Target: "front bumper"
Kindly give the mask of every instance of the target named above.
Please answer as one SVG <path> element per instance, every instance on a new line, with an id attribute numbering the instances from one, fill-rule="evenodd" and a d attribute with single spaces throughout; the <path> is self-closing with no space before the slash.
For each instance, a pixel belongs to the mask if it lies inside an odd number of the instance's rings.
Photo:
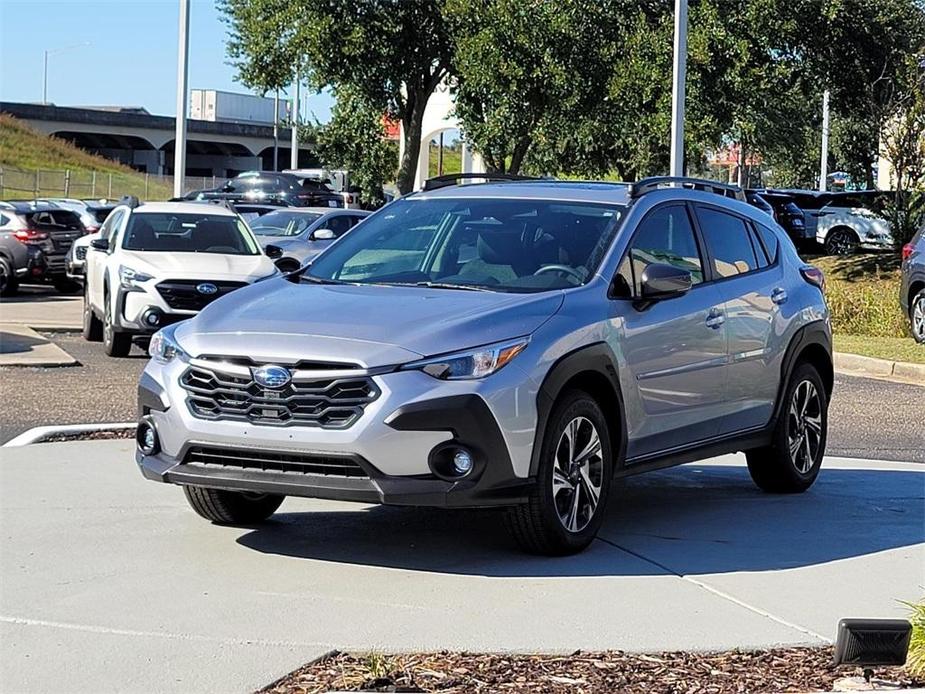
<path id="1" fill-rule="evenodd" d="M 195 316 L 197 312 L 193 311 L 179 311 L 168 306 L 156 290 L 138 287 L 129 288 L 119 285 L 116 295 L 115 327 L 118 332 L 129 332 L 139 335 L 152 335 L 160 329 L 166 326 Z M 144 316 L 151 311 L 156 311 L 161 319 L 154 326 L 145 322 Z"/>
<path id="2" fill-rule="evenodd" d="M 178 385 L 176 364 L 151 366 L 167 385 L 146 371 L 139 385 L 139 416 L 159 434 L 160 450 L 152 456 L 136 451 L 136 461 L 147 479 L 176 484 L 371 503 L 448 507 L 481 507 L 514 505 L 525 501 L 533 483 L 528 474 L 535 418 L 536 391 L 522 382 L 526 376 L 511 366 L 499 372 L 490 392 L 478 392 L 485 384 L 439 381 L 419 372 L 392 372 L 373 376 L 380 393 L 352 426 L 341 430 L 309 426 L 270 426 L 241 421 L 199 419 L 191 414 L 182 388 Z M 363 470 L 360 476 L 316 474 L 296 465 L 281 466 L 260 461 L 299 458 L 348 460 Z M 475 462 L 471 474 L 454 480 L 440 474 L 434 462 L 446 448 L 462 447 L 471 452 Z M 205 447 L 211 456 L 227 453 L 221 464 L 205 463 L 195 454 Z"/>

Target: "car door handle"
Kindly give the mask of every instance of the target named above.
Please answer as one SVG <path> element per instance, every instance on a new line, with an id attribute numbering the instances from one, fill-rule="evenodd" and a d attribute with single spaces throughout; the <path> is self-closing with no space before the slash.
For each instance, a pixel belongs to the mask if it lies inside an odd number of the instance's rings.
<path id="1" fill-rule="evenodd" d="M 713 329 L 719 329 L 724 324 L 725 320 L 723 312 L 717 309 L 712 309 L 709 313 L 705 322 L 707 326 Z"/>
<path id="2" fill-rule="evenodd" d="M 770 297 L 772 301 L 776 304 L 780 305 L 786 302 L 788 298 L 788 295 L 785 289 L 778 287 L 773 290 Z"/>

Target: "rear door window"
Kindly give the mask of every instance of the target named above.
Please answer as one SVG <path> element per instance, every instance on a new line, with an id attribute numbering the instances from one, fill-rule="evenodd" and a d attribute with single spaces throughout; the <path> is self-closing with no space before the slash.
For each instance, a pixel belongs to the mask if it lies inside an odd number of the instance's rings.
<path id="1" fill-rule="evenodd" d="M 727 278 L 749 273 L 758 269 L 758 260 L 746 225 L 743 219 L 712 208 L 697 206 L 697 215 L 707 250 L 712 260 L 712 269 L 717 278 Z"/>

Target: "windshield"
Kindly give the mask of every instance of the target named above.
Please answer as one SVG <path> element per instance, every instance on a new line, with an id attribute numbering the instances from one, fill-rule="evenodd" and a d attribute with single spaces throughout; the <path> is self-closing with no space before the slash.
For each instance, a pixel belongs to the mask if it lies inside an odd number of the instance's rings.
<path id="1" fill-rule="evenodd" d="M 267 236 L 296 236 L 304 232 L 323 215 L 318 213 L 296 212 L 287 212 L 281 211 L 267 214 L 253 221 L 251 228 L 255 234 Z"/>
<path id="2" fill-rule="evenodd" d="M 524 199 L 410 199 L 397 201 L 369 219 L 320 256 L 311 266 L 305 279 L 400 285 L 405 284 L 504 291 L 533 292 L 577 286 L 589 280 L 609 245 L 622 212 L 621 206 Z"/>
<path id="3" fill-rule="evenodd" d="M 126 250 L 145 251 L 211 253 L 241 255 L 256 255 L 260 252 L 255 241 L 245 225 L 238 217 L 225 215 L 158 213 L 133 213 L 126 230 L 123 245 Z"/>

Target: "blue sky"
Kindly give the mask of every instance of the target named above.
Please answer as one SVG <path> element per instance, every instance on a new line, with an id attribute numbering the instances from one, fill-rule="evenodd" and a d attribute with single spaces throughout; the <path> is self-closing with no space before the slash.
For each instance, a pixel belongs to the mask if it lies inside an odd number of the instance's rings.
<path id="1" fill-rule="evenodd" d="M 157 115 L 175 115 L 176 105 L 178 0 L 0 0 L 0 101 L 41 102 L 43 52 L 86 42 L 91 44 L 49 55 L 48 100 L 59 105 L 121 105 L 142 106 Z M 191 0 L 189 87 L 244 92 L 251 91 L 235 81 L 235 69 L 227 64 L 225 48 L 226 29 L 212 0 Z M 309 109 L 323 121 L 328 120 L 332 101 L 327 94 L 309 96 Z"/>

